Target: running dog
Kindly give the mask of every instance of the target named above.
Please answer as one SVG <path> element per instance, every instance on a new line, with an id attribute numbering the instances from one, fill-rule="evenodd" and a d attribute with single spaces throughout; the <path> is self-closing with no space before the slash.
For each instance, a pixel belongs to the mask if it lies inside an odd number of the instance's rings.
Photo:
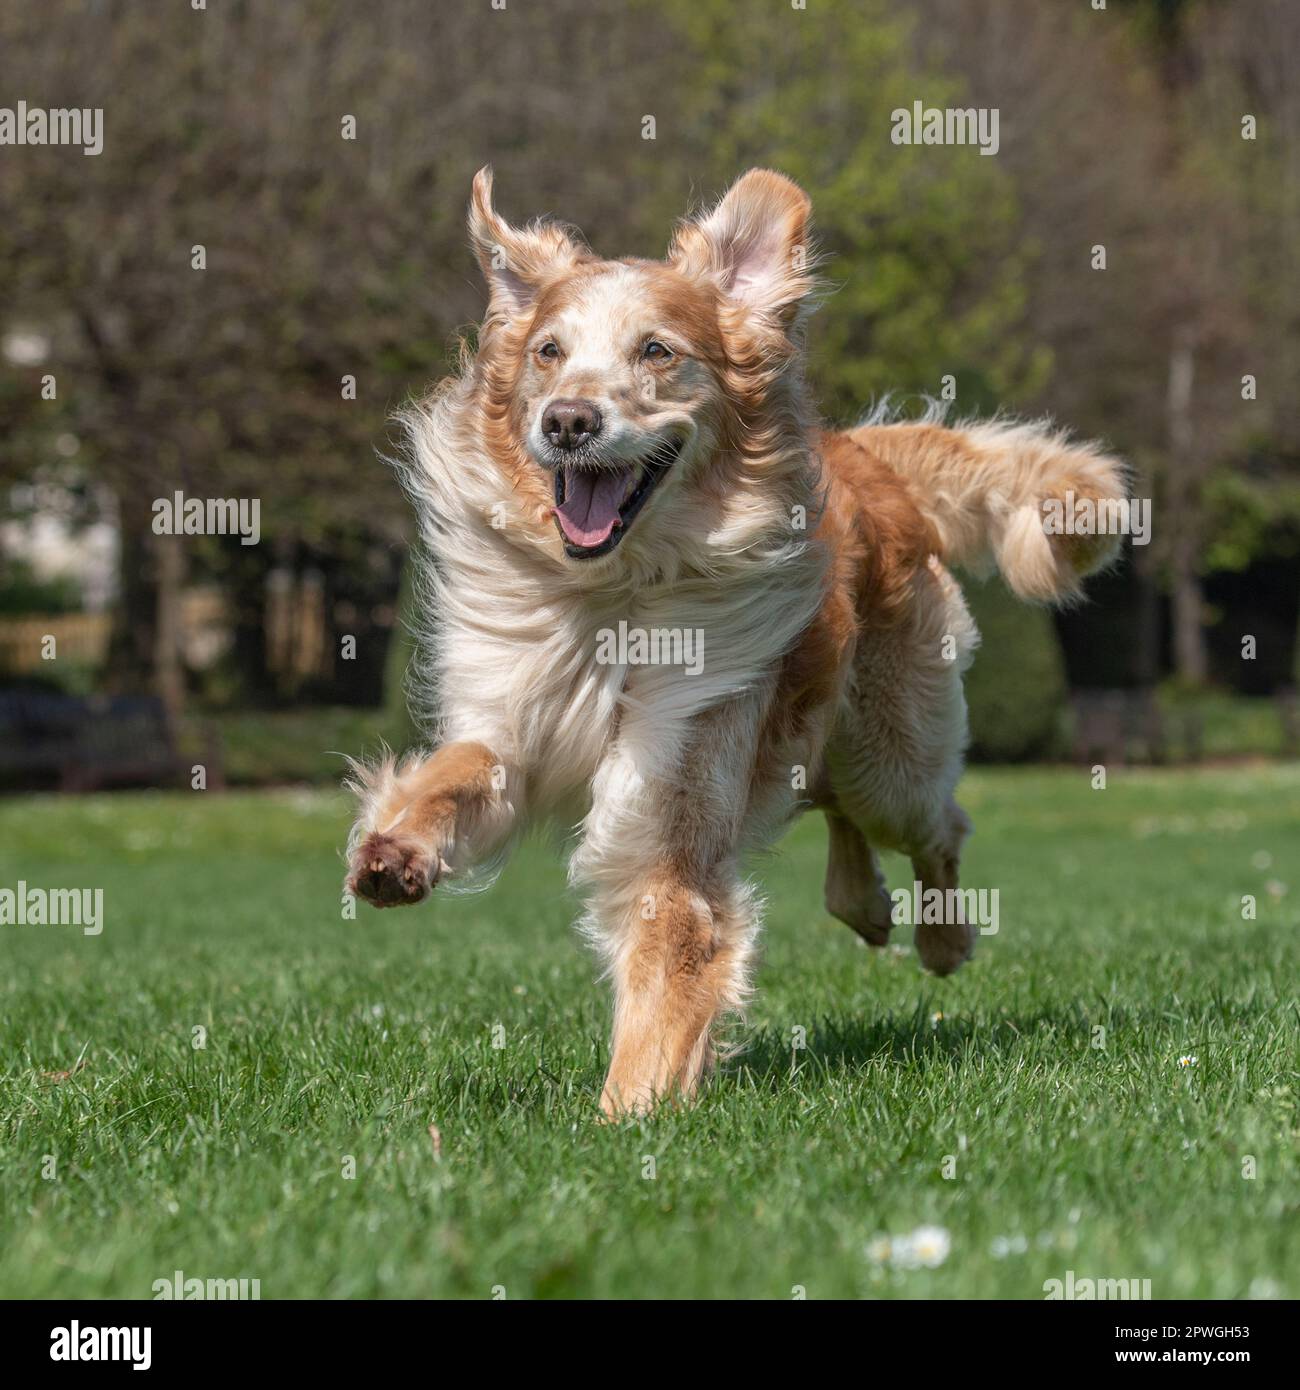
<path id="1" fill-rule="evenodd" d="M 361 810 L 349 848 L 348 890 L 380 907 L 418 903 L 436 886 L 496 867 L 529 822 L 576 832 L 568 868 L 587 905 L 584 924 L 614 983 L 613 1037 L 601 1108 L 613 1117 L 692 1093 L 713 1060 L 717 1021 L 746 1002 L 760 906 L 741 869 L 746 853 L 769 844 L 801 809 L 819 808 L 830 825 L 825 907 L 875 946 L 887 941 L 892 905 L 875 851 L 902 851 L 925 889 L 956 890 L 961 846 L 971 824 L 954 799 L 968 734 L 962 680 L 979 638 L 949 565 L 995 564 L 1010 589 L 1030 602 L 1066 602 L 1118 549 L 1117 535 L 1054 534 L 1044 511 L 1069 499 L 1113 506 L 1128 496 L 1122 463 L 1043 424 L 873 420 L 843 432 L 819 427 L 803 373 L 804 327 L 816 292 L 808 196 L 783 175 L 758 169 L 743 175 L 715 207 L 681 224 L 664 261 L 599 258 L 573 230 L 547 220 L 514 227 L 494 210 L 488 169 L 474 179 L 468 229 L 490 293 L 486 316 L 460 371 L 402 416 L 410 443 L 402 467 L 430 557 L 419 595 L 430 654 L 424 679 L 435 716 L 436 748 L 354 772 Z M 922 964 L 945 975 L 971 955 L 975 929 L 959 916 L 915 928 Z"/>

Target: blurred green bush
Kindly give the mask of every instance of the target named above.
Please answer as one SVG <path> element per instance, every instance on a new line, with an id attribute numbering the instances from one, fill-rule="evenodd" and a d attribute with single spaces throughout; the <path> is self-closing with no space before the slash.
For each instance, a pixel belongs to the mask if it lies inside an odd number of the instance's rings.
<path id="1" fill-rule="evenodd" d="M 982 645 L 965 680 L 972 738 L 971 757 L 982 761 L 1018 762 L 1063 756 L 1067 750 L 1067 691 L 1062 654 L 1049 610 L 1031 607 L 1011 594 L 999 578 L 982 582 L 963 577 L 964 594 L 982 636 Z"/>

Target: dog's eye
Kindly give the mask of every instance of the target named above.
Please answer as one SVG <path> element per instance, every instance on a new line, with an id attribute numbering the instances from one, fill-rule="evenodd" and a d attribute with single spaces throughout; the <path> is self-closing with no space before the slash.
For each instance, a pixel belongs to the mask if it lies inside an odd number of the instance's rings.
<path id="1" fill-rule="evenodd" d="M 547 360 L 553 360 L 558 359 L 560 353 L 557 345 L 552 341 L 547 341 L 540 346 L 537 351 L 540 358 Z"/>
<path id="2" fill-rule="evenodd" d="M 672 350 L 658 340 L 652 340 L 645 347 L 643 351 L 644 358 L 654 361 L 666 361 L 673 356 Z"/>

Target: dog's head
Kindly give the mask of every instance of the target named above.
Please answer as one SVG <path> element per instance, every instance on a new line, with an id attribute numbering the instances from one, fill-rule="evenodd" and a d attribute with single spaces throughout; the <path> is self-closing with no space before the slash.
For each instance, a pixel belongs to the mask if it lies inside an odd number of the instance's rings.
<path id="1" fill-rule="evenodd" d="M 543 541 L 569 566 L 599 574 L 682 539 L 725 528 L 738 481 L 760 482 L 754 465 L 807 446 L 797 369 L 800 314 L 813 288 L 807 239 L 810 202 L 800 188 L 779 174 L 756 169 L 741 177 L 712 211 L 681 224 L 665 261 L 604 260 L 592 253 L 575 233 L 550 221 L 512 227 L 493 209 L 491 172 L 485 169 L 474 180 L 469 221 L 472 240 L 488 284 L 491 299 L 480 337 L 476 381 L 487 451 Z"/>

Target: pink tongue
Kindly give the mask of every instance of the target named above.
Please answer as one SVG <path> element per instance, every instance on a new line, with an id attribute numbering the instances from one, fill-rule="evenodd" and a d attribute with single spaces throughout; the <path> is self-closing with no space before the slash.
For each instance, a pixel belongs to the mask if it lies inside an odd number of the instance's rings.
<path id="1" fill-rule="evenodd" d="M 589 547 L 601 544 L 610 536 L 619 520 L 619 507 L 626 491 L 631 469 L 609 470 L 592 470 L 565 468 L 565 501 L 555 509 L 564 534 L 573 544 Z"/>

